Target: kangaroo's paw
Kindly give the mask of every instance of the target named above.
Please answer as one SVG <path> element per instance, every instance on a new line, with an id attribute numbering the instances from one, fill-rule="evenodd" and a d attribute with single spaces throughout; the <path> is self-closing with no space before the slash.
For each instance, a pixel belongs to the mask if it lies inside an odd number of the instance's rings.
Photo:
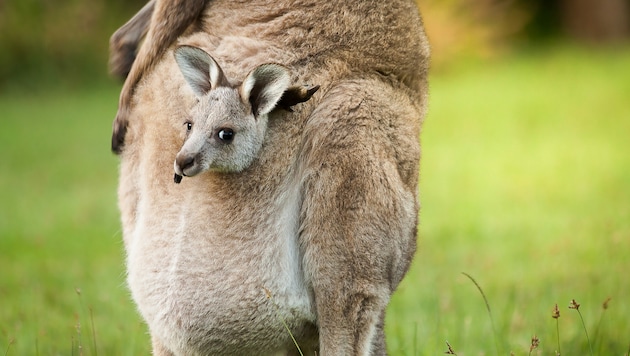
<path id="1" fill-rule="evenodd" d="M 118 112 L 114 121 L 113 126 L 111 142 L 111 150 L 116 154 L 120 154 L 124 148 L 125 138 L 128 122 L 128 110 L 124 110 L 123 108 L 119 108 Z"/>

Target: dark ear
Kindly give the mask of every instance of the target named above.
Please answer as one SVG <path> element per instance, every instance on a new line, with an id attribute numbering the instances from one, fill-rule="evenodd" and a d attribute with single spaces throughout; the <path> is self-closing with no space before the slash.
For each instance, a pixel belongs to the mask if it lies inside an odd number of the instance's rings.
<path id="1" fill-rule="evenodd" d="M 185 45 L 178 47 L 175 51 L 175 59 L 185 79 L 192 89 L 198 96 L 202 96 L 212 89 L 227 84 L 227 80 L 224 75 L 222 70 L 216 61 L 206 52 L 199 48 Z"/>
<path id="2" fill-rule="evenodd" d="M 304 102 L 308 101 L 312 96 L 321 87 L 318 85 L 314 86 L 294 86 L 287 89 L 284 93 L 279 102 L 277 106 L 282 108 L 288 111 L 292 111 L 291 106 Z"/>
<path id="3" fill-rule="evenodd" d="M 152 15 L 154 11 L 156 0 L 151 0 L 130 20 L 113 34 L 110 39 L 110 46 L 109 65 L 111 74 L 123 80 L 127 77 L 135 60 L 138 47 L 142 38 L 146 35 Z"/>
<path id="4" fill-rule="evenodd" d="M 122 152 L 124 144 L 127 127 L 127 122 L 120 122 L 116 119 L 113 123 L 113 129 L 111 141 L 111 148 L 112 152 L 118 155 Z"/>
<path id="5" fill-rule="evenodd" d="M 277 64 L 263 64 L 252 71 L 247 76 L 239 89 L 242 100 L 250 103 L 255 117 L 266 114 L 272 111 L 288 87 L 290 82 L 290 76 L 287 68 Z"/>

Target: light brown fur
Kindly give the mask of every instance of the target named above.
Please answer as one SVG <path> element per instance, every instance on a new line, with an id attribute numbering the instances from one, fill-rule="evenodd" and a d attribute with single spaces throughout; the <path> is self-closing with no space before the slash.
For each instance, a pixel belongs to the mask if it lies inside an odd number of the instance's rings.
<path id="1" fill-rule="evenodd" d="M 121 78 L 126 78 L 119 99 L 119 107 L 113 125 L 111 147 L 114 153 L 119 154 L 123 148 L 126 134 L 128 118 L 133 96 L 136 88 L 143 75 L 151 71 L 157 62 L 169 47 L 198 19 L 208 0 L 151 0 L 129 21 L 113 34 L 110 40 L 110 70 L 112 74 Z M 294 86 L 289 89 L 278 106 L 290 111 L 291 106 L 309 99 L 314 92 L 302 86 Z M 137 55 L 136 54 L 141 41 L 146 37 Z"/>
<path id="2" fill-rule="evenodd" d="M 142 76 L 151 71 L 163 54 L 175 41 L 201 14 L 208 0 L 150 0 L 140 12 L 112 36 L 110 40 L 110 67 L 113 74 L 120 77 L 126 77 L 119 100 L 119 107 L 113 124 L 112 149 L 115 153 L 120 153 L 123 147 L 132 98 L 136 88 Z M 146 36 L 144 44 L 140 47 L 136 57 L 135 53 L 141 40 Z"/>
<path id="3" fill-rule="evenodd" d="M 272 111 L 261 151 L 249 167 L 238 173 L 205 172 L 176 186 L 172 180 L 172 163 L 182 144 L 181 122 L 195 102 L 171 55 L 164 56 L 139 84 L 131 108 L 120 170 L 119 200 L 128 265 L 128 280 L 133 297 L 150 328 L 155 354 L 270 355 L 297 354 L 284 320 L 306 355 L 381 355 L 386 353 L 383 329 L 384 313 L 390 297 L 408 269 L 415 250 L 418 205 L 417 188 L 420 152 L 419 133 L 426 106 L 429 49 L 414 2 L 405 0 L 328 2 L 316 1 L 215 1 L 208 2 L 200 22 L 200 32 L 181 38 L 178 43 L 200 47 L 220 61 L 227 77 L 239 80 L 261 63 L 274 62 L 286 66 L 294 75 L 293 82 L 321 84 L 321 90 L 293 112 Z"/>

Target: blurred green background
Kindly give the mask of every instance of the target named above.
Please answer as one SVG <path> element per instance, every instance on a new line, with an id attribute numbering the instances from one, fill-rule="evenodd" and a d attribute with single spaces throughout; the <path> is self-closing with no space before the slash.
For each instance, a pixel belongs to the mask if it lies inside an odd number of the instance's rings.
<path id="1" fill-rule="evenodd" d="M 410 272 L 392 299 L 386 324 L 391 355 L 443 355 L 448 340 L 458 355 L 529 355 L 531 336 L 538 335 L 541 345 L 530 354 L 551 355 L 560 347 L 564 355 L 627 355 L 630 351 L 630 281 L 628 277 L 630 242 L 630 2 L 624 0 L 419 0 L 433 49 L 430 104 L 422 135 L 423 154 L 420 188 L 422 204 L 418 254 Z M 124 255 L 116 202 L 117 158 L 109 152 L 109 140 L 120 84 L 107 76 L 107 38 L 145 3 L 137 0 L 0 0 L 0 354 L 13 355 L 134 355 L 150 353 L 149 337 L 125 286 Z M 492 311 L 489 316 L 481 294 L 463 272 L 471 274 L 483 289 Z M 579 312 L 566 308 L 573 297 L 581 304 Z M 557 321 L 550 316 L 556 302 L 562 315 Z M 611 296 L 606 310 L 602 303 Z"/>

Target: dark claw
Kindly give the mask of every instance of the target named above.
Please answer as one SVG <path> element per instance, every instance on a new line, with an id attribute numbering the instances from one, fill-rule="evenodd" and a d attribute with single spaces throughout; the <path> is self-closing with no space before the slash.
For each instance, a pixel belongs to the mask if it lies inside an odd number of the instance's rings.
<path id="1" fill-rule="evenodd" d="M 282 108 L 288 111 L 292 112 L 291 106 L 304 102 L 308 101 L 312 96 L 321 87 L 318 85 L 314 86 L 297 86 L 291 87 L 285 91 L 283 95 L 278 104 L 278 107 Z"/>
<path id="2" fill-rule="evenodd" d="M 314 85 L 316 86 L 312 86 L 307 89 L 307 95 L 305 99 L 305 101 L 311 98 L 314 93 L 318 91 L 320 87 L 319 85 Z"/>
<path id="3" fill-rule="evenodd" d="M 176 172 L 174 175 L 174 182 L 178 184 L 181 182 L 183 177 L 182 176 L 177 174 Z"/>

